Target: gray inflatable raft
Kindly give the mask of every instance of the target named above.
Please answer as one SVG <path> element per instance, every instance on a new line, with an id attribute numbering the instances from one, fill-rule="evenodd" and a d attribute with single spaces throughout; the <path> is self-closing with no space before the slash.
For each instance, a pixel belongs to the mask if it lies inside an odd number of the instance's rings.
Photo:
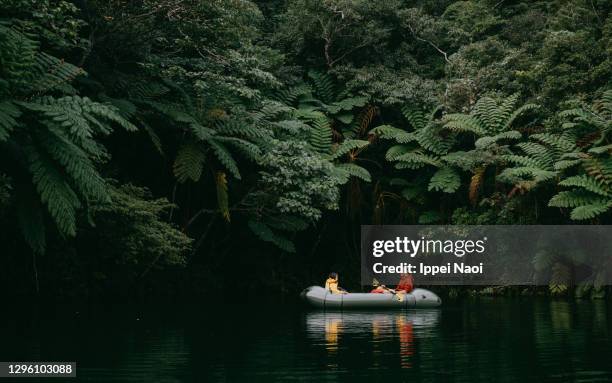
<path id="1" fill-rule="evenodd" d="M 365 309 L 394 308 L 429 308 L 441 306 L 441 299 L 434 293 L 428 290 L 417 288 L 410 293 L 404 295 L 403 300 L 399 301 L 395 295 L 391 294 L 356 293 L 338 294 L 333 294 L 324 288 L 319 286 L 311 286 L 302 291 L 301 297 L 314 307 L 324 309 L 354 309 L 352 308 Z"/>

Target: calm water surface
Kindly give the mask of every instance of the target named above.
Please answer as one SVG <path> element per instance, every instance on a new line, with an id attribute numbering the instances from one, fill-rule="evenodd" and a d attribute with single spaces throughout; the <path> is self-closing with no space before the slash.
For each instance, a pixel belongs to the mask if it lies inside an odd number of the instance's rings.
<path id="1" fill-rule="evenodd" d="M 21 309 L 19 314 L 4 314 L 1 319 L 0 361 L 29 360 L 47 361 L 62 360 L 77 361 L 78 378 L 67 380 L 74 382 L 236 382 L 309 380 L 322 381 L 364 381 L 503 382 L 516 381 L 585 382 L 612 381 L 612 310 L 609 303 L 491 299 L 446 304 L 442 309 L 395 312 L 328 312 L 306 311 L 298 307 L 249 306 L 209 307 L 188 306 L 124 307 L 98 307 L 77 312 L 65 307 L 41 310 Z"/>

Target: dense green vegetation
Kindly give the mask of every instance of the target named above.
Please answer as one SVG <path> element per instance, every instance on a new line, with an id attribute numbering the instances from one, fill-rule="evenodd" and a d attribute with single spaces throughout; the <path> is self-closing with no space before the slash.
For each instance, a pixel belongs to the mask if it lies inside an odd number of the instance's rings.
<path id="1" fill-rule="evenodd" d="M 142 294 L 193 295 L 230 288 L 245 291 L 292 292 L 319 280 L 330 269 L 341 271 L 348 286 L 358 284 L 359 224 L 379 224 L 609 224 L 612 210 L 612 59 L 612 4 L 603 0 L 498 1 L 392 0 L 380 2 L 353 0 L 236 1 L 159 0 L 126 1 L 0 0 L 0 218 L 1 234 L 0 285 L 5 293 L 75 296 Z M 561 271 L 554 292 L 566 292 Z M 556 270 L 572 268 L 566 259 Z"/>

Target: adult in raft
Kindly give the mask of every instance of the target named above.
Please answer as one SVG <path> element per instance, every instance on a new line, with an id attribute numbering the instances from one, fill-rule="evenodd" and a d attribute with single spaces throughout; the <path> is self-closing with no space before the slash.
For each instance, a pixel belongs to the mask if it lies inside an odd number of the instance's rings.
<path id="1" fill-rule="evenodd" d="M 339 287 L 338 283 L 339 278 L 337 273 L 335 272 L 331 272 L 328 277 L 325 283 L 325 289 L 332 293 L 333 294 L 347 294 L 347 291 L 340 287 Z"/>

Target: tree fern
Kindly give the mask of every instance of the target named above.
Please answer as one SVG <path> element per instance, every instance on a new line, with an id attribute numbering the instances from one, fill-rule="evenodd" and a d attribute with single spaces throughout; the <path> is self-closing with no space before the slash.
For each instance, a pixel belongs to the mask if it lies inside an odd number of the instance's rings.
<path id="1" fill-rule="evenodd" d="M 499 103 L 494 99 L 487 97 L 480 98 L 469 115 L 463 114 L 450 114 L 445 117 L 445 128 L 459 132 L 470 132 L 480 136 L 490 135 L 491 136 L 511 130 L 517 118 L 538 107 L 534 104 L 526 104 L 514 109 L 518 99 L 518 95 L 512 95 Z"/>
<path id="2" fill-rule="evenodd" d="M 30 190 L 35 191 L 61 234 L 65 236 L 75 236 L 77 225 L 77 213 L 82 206 L 88 207 L 92 203 L 109 203 L 108 186 L 97 170 L 98 163 L 108 159 L 108 153 L 99 140 L 101 136 L 110 134 L 116 126 L 132 132 L 137 129 L 113 104 L 98 102 L 77 95 L 71 84 L 76 77 L 86 74 L 82 69 L 42 51 L 34 36 L 26 35 L 4 24 L 0 24 L 0 137 L 0 141 L 9 141 L 11 163 L 5 165 L 13 172 L 25 172 L 31 175 L 31 187 L 20 181 L 19 191 L 24 195 L 32 197 Z M 35 251 L 42 252 L 45 246 L 42 212 L 33 213 L 20 197 L 16 206 L 16 214 L 26 240 Z M 37 206 L 37 201 L 30 200 L 31 206 Z M 41 229 L 33 229 L 33 225 L 39 225 Z M 18 134 L 13 134 L 19 125 Z"/>

